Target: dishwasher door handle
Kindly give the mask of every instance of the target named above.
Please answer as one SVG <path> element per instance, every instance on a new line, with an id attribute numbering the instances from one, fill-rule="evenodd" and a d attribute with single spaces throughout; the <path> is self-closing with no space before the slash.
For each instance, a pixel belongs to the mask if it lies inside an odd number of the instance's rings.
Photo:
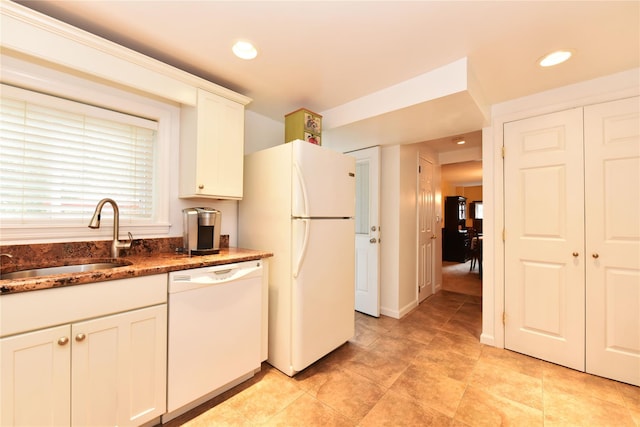
<path id="1" fill-rule="evenodd" d="M 241 279 L 261 269 L 261 267 L 254 267 L 252 268 L 246 268 L 240 269 L 235 272 L 227 277 L 223 278 L 219 278 L 211 275 L 219 275 L 231 272 L 234 269 L 220 270 L 216 270 L 206 273 L 191 277 L 191 282 L 195 283 L 204 284 L 220 284 L 229 282 Z"/>

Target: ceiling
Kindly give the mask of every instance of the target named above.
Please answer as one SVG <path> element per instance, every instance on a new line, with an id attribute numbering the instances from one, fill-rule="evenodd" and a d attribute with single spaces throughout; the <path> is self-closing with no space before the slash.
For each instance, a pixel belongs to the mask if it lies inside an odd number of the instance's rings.
<path id="1" fill-rule="evenodd" d="M 482 163 L 479 161 L 468 161 L 462 162 L 441 165 L 441 180 L 448 183 L 450 186 L 457 187 L 482 186 Z"/>
<path id="2" fill-rule="evenodd" d="M 640 66 L 640 2 L 636 1 L 275 1 L 126 1 L 65 1 L 45 0 L 17 2 L 253 98 L 247 110 L 284 123 L 284 115 L 303 106 L 324 116 L 323 143 L 347 150 L 378 144 L 400 144 L 436 140 L 477 130 L 487 124 L 489 105 Z M 536 65 L 540 56 L 559 48 L 572 48 L 576 53 L 569 62 L 547 70 Z M 231 46 L 238 38 L 252 40 L 260 52 L 257 58 L 248 62 L 232 56 Z"/>

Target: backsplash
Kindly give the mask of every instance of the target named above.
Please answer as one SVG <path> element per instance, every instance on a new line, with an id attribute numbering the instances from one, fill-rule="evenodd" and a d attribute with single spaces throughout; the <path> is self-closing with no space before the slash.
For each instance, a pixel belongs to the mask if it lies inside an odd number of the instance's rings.
<path id="1" fill-rule="evenodd" d="M 28 268 L 36 264 L 40 267 L 53 266 L 58 265 L 63 261 L 71 259 L 111 259 L 111 240 L 96 241 L 73 242 L 13 245 L 0 245 L 0 253 L 10 254 L 13 258 L 0 257 L 0 267 L 3 273 Z M 148 256 L 161 253 L 174 253 L 176 249 L 182 247 L 183 241 L 182 237 L 173 237 L 169 238 L 134 239 L 131 248 L 126 250 L 121 250 L 121 257 L 134 256 Z M 229 235 L 220 235 L 220 248 L 229 248 Z"/>

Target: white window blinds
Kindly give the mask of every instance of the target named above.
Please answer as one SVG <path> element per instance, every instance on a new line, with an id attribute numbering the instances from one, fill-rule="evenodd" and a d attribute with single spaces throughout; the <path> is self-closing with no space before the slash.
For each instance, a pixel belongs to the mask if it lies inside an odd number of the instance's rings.
<path id="1" fill-rule="evenodd" d="M 120 208 L 120 220 L 126 222 L 151 221 L 154 211 L 154 145 L 157 129 L 157 122 L 76 102 L 2 85 L 0 112 L 0 220 L 4 223 L 41 223 L 45 221 L 84 224 L 91 216 L 98 201 L 106 196 L 116 200 Z"/>

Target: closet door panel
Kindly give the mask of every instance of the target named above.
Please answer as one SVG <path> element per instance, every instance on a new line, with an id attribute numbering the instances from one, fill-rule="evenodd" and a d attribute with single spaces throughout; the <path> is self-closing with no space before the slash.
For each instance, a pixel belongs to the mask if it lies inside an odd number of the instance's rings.
<path id="1" fill-rule="evenodd" d="M 582 109 L 574 109 L 504 124 L 505 148 L 505 318 L 505 347 L 528 355 L 584 371 L 584 194 Z"/>
<path id="2" fill-rule="evenodd" d="M 585 107 L 585 160 L 586 254 L 586 363 L 588 372 L 640 386 L 640 99 L 636 97 Z"/>

